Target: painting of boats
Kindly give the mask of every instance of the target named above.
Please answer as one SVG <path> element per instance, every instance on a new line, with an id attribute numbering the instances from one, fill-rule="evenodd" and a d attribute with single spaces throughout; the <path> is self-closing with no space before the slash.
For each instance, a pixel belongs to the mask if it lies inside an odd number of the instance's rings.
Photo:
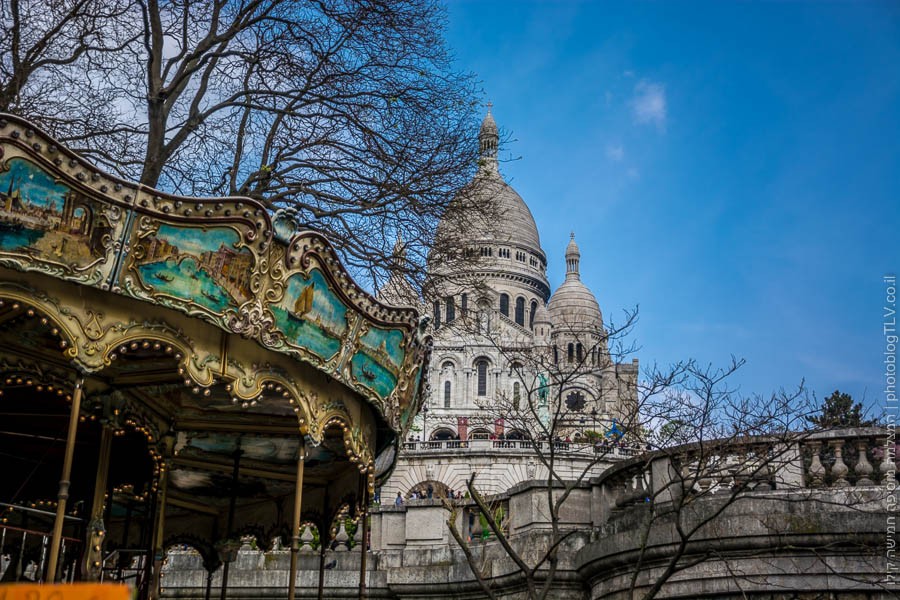
<path id="1" fill-rule="evenodd" d="M 404 356 L 403 347 L 404 334 L 400 329 L 384 329 L 372 326 L 365 334 L 360 337 L 360 349 L 352 358 L 350 362 L 353 375 L 356 380 L 375 391 L 380 397 L 387 397 L 397 384 L 398 377 Z"/>
<path id="2" fill-rule="evenodd" d="M 59 181 L 32 162 L 16 157 L 7 161 L 0 170 L 0 252 L 23 253 L 33 258 L 76 266 L 87 266 L 105 255 L 105 249 L 111 239 L 112 229 L 104 217 L 96 215 L 95 207 L 89 199 Z"/>
<path id="3" fill-rule="evenodd" d="M 228 227 L 186 228 L 162 224 L 155 233 L 143 238 L 141 243 L 142 255 L 135 267 L 145 285 L 157 292 L 203 306 L 215 313 L 221 314 L 227 309 L 235 309 L 251 297 L 250 280 L 254 264 L 252 254 L 245 248 L 240 247 L 238 232 Z"/>
<path id="4" fill-rule="evenodd" d="M 347 330 L 346 314 L 348 309 L 334 293 L 320 270 L 312 269 L 307 277 L 301 274 L 292 275 L 287 281 L 285 295 L 279 303 L 272 304 L 271 308 L 278 328 L 284 333 L 286 342 L 292 346 L 306 348 L 323 360 L 328 360 L 340 351 L 342 338 Z"/>
<path id="5" fill-rule="evenodd" d="M 311 281 L 301 292 L 294 304 L 293 310 L 287 312 L 289 318 L 298 322 L 302 322 L 307 314 L 312 310 L 315 287 L 315 282 Z"/>

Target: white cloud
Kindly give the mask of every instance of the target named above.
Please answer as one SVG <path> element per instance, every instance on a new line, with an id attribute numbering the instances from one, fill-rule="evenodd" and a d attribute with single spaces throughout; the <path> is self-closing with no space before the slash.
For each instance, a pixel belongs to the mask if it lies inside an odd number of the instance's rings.
<path id="1" fill-rule="evenodd" d="M 665 88 L 662 84 L 642 80 L 635 85 L 634 94 L 631 104 L 634 119 L 637 123 L 654 125 L 661 130 L 665 129 L 667 113 L 667 106 Z"/>
<path id="2" fill-rule="evenodd" d="M 630 167 L 632 168 L 627 169 L 626 174 L 628 178 L 636 180 L 640 178 L 640 173 L 638 169 L 634 167 Z"/>
<path id="3" fill-rule="evenodd" d="M 624 147 L 620 144 L 614 145 L 612 144 L 608 144 L 605 150 L 605 154 L 608 159 L 615 161 L 621 161 L 624 157 Z"/>

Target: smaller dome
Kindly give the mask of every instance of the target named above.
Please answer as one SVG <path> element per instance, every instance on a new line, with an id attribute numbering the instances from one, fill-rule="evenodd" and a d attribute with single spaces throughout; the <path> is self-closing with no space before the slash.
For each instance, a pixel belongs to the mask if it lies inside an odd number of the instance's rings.
<path id="1" fill-rule="evenodd" d="M 533 322 L 535 324 L 551 324 L 552 322 L 548 311 L 544 304 L 539 303 L 537 309 L 535 310 Z"/>
<path id="2" fill-rule="evenodd" d="M 566 250 L 566 263 L 567 267 L 566 280 L 552 295 L 548 304 L 548 310 L 555 333 L 573 329 L 577 330 L 602 328 L 602 314 L 598 303 L 593 293 L 581 282 L 579 269 L 580 257 L 580 251 L 575 241 L 573 232 Z"/>

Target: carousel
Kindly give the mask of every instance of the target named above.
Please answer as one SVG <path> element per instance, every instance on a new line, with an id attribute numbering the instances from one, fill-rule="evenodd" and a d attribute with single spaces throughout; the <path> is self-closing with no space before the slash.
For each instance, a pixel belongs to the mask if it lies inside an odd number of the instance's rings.
<path id="1" fill-rule="evenodd" d="M 291 575 L 285 586 L 294 597 L 300 523 L 315 524 L 324 550 L 338 518 L 363 516 L 374 488 L 392 470 L 399 445 L 421 403 L 422 374 L 429 346 L 415 309 L 383 306 L 353 282 L 326 238 L 298 227 L 289 210 L 271 214 L 262 204 L 246 198 L 189 198 L 169 195 L 104 174 L 20 118 L 0 114 L 0 508 L 1 581 L 117 580 L 132 583 L 141 598 L 159 597 L 160 575 L 167 548 L 188 546 L 200 553 L 210 574 L 223 566 L 222 598 L 226 595 L 228 568 L 243 535 L 292 547 Z"/>

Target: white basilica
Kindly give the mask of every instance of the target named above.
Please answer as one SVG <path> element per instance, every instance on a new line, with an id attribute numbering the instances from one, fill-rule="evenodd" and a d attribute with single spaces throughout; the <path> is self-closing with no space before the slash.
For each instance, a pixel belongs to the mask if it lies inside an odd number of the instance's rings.
<path id="1" fill-rule="evenodd" d="M 610 357 L 602 314 L 596 298 L 581 280 L 579 271 L 580 253 L 573 234 L 565 251 L 566 281 L 552 294 L 546 275 L 547 261 L 533 216 L 520 195 L 502 179 L 498 164 L 499 131 L 490 110 L 481 125 L 479 136 L 481 158 L 477 175 L 451 204 L 436 233 L 436 249 L 429 258 L 425 311 L 430 315 L 434 344 L 429 373 L 430 394 L 412 436 L 421 440 L 536 439 L 549 428 L 529 427 L 528 416 L 541 420 L 556 418 L 553 435 L 575 441 L 591 430 L 602 435 L 624 420 L 636 400 L 637 359 L 619 363 Z M 388 300 L 398 286 L 396 282 L 385 287 L 380 294 Z"/>

